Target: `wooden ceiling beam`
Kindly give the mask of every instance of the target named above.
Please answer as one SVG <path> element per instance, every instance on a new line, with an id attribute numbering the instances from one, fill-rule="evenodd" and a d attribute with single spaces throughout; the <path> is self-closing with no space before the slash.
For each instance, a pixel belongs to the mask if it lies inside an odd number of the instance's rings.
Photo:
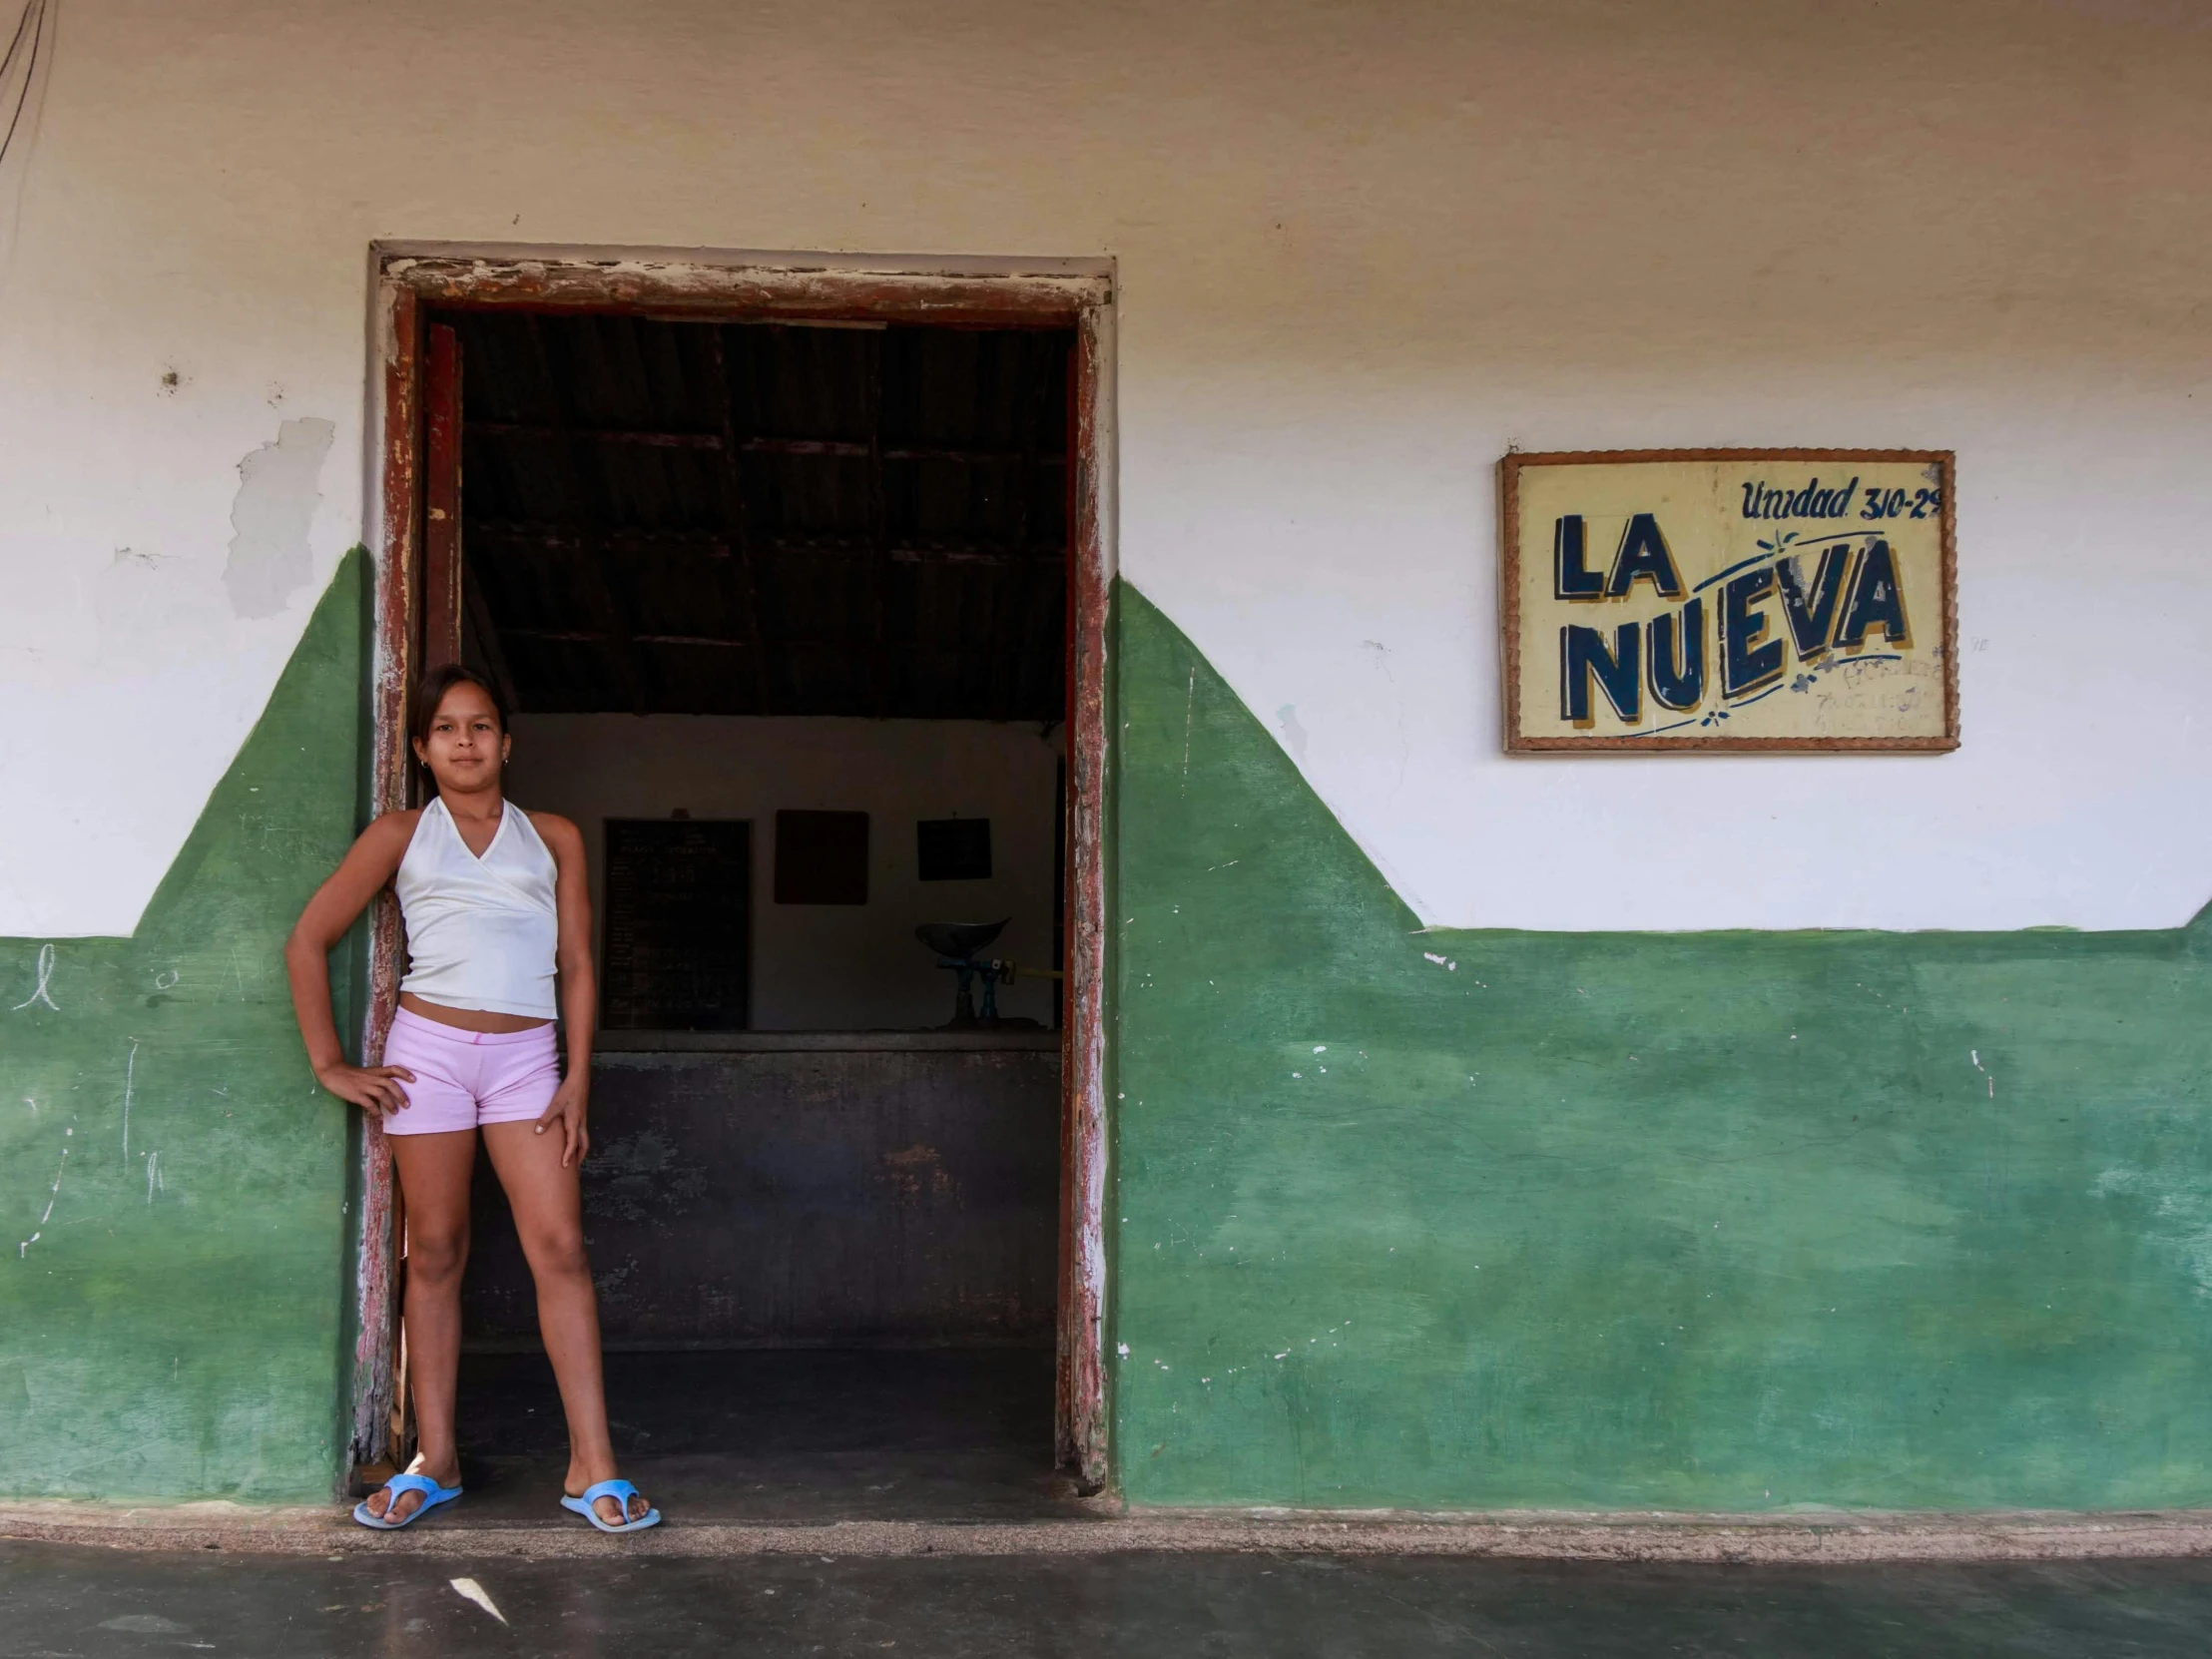
<path id="1" fill-rule="evenodd" d="M 549 424 L 473 419 L 463 423 L 467 433 L 501 437 L 516 436 L 563 442 L 713 450 L 721 448 L 723 439 L 716 433 L 618 428 L 575 427 L 566 428 Z"/>
<path id="2" fill-rule="evenodd" d="M 763 649 L 750 640 L 725 636 L 670 633 L 616 633 L 590 628 L 543 628 L 522 626 L 504 629 L 507 640 L 605 647 L 625 642 L 636 647 L 693 647 L 722 649 L 742 652 Z M 937 659 L 949 665 L 966 661 L 970 655 L 966 647 L 919 641 L 889 641 L 884 648 L 887 653 L 900 656 Z M 781 642 L 783 649 L 840 654 L 849 650 L 850 642 L 843 638 L 797 639 Z M 1006 718 L 1028 718 L 1017 714 Z"/>
<path id="3" fill-rule="evenodd" d="M 616 528 L 604 529 L 532 522 L 483 520 L 468 522 L 466 533 L 477 553 L 571 553 L 626 558 L 654 555 L 726 559 L 737 557 L 729 538 L 716 531 Z M 937 563 L 1016 568 L 1028 564 L 1056 565 L 1062 560 L 1058 550 L 1001 545 L 934 541 L 890 546 L 886 556 L 895 563 Z M 783 536 L 747 538 L 753 552 L 839 558 L 874 558 L 879 554 L 874 538 Z"/>
<path id="4" fill-rule="evenodd" d="M 549 424 L 471 418 L 463 423 L 466 432 L 490 436 L 539 438 L 549 441 L 720 451 L 735 448 L 744 452 L 803 457 L 879 458 L 887 462 L 937 462 L 1058 467 L 1066 462 L 1063 454 L 967 446 L 886 444 L 877 449 L 862 441 L 790 437 L 738 436 L 731 432 L 573 426 L 565 428 Z"/>
<path id="5" fill-rule="evenodd" d="M 465 531 L 476 550 L 521 553 L 578 553 L 623 557 L 658 555 L 726 558 L 732 554 L 728 539 L 719 532 L 628 527 L 593 527 L 532 521 L 469 520 Z"/>
<path id="6" fill-rule="evenodd" d="M 591 629 L 512 627 L 505 632 L 512 639 L 607 646 L 625 643 L 635 646 L 674 645 L 707 646 L 759 651 L 757 641 L 716 636 L 621 632 Z"/>

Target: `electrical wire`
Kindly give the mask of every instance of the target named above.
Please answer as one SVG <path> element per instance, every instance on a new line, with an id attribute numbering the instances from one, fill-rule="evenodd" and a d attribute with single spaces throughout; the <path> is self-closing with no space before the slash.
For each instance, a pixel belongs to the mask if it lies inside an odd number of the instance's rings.
<path id="1" fill-rule="evenodd" d="M 0 167 L 4 164 L 36 84 L 49 0 L 25 0 L 25 5 L 4 58 L 0 58 L 0 87 L 5 87 L 15 74 L 18 57 L 22 56 L 21 80 L 4 134 L 0 134 Z M 29 37 L 26 51 L 26 30 Z"/>

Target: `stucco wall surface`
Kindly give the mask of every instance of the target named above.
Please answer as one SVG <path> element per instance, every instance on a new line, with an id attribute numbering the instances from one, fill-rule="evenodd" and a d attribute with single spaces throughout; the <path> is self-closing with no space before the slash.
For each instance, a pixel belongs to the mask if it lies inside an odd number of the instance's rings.
<path id="1" fill-rule="evenodd" d="M 2179 0 L 1936 0 L 1906 9 L 1582 0 L 1018 4 L 1010 0 L 673 0 L 638 13 L 566 0 L 402 0 L 374 7 L 248 0 L 67 0 L 36 117 L 1 172 L 0 769 L 29 793 L 0 824 L 0 931 L 52 937 L 129 931 L 262 705 L 335 557 L 363 529 L 366 252 L 372 240 L 1115 258 L 1119 265 L 1119 551 L 1125 569 L 1203 649 L 1417 915 L 1432 923 L 1547 928 L 2175 926 L 2206 898 L 2206 787 L 2194 737 L 2195 642 L 2206 633 L 2212 330 L 2200 276 L 2212 252 L 2212 19 Z M 1496 742 L 1494 461 L 1510 445 L 1746 444 L 1951 446 L 1960 456 L 1963 749 L 1951 758 L 1505 762 Z M 1749 825 L 1779 855 L 1730 856 Z"/>
<path id="2" fill-rule="evenodd" d="M 2143 1508 L 2212 1504 L 2212 928 L 2149 932 L 1573 934 L 1422 929 L 1202 655 L 1140 593 L 1121 597 L 1114 1241 L 1116 1469 L 1135 1502 L 1559 1509 Z"/>
<path id="3" fill-rule="evenodd" d="M 2204 942 L 2207 787 L 2194 736 L 2211 439 L 2212 24 L 2186 4 L 1993 0 L 1819 11 L 1740 0 L 1023 5 L 682 0 L 628 13 L 571 0 L 286 4 L 266 0 L 67 0 L 35 115 L 0 178 L 0 1491 L 113 1495 L 312 1496 L 336 1472 L 346 1120 L 306 1077 L 283 1001 L 277 941 L 353 827 L 360 757 L 360 572 L 339 559 L 368 522 L 367 252 L 372 240 L 1115 259 L 1119 556 L 1131 589 L 1121 638 L 1113 1249 L 1119 1474 L 1142 1501 L 2137 1506 L 2212 1502 Z M 1508 763 L 1496 752 L 1494 461 L 1509 445 L 1908 444 L 1959 451 L 1963 749 L 1939 758 Z"/>
<path id="4" fill-rule="evenodd" d="M 317 1088 L 294 1030 L 279 947 L 298 909 L 351 841 L 359 799 L 366 560 L 341 565 L 245 747 L 221 781 L 133 938 L 53 942 L 0 937 L 0 1491 L 11 1495 L 317 1501 L 337 1479 L 349 1237 L 349 1109 Z M 334 977 L 342 1007 L 353 987 L 341 961 Z"/>

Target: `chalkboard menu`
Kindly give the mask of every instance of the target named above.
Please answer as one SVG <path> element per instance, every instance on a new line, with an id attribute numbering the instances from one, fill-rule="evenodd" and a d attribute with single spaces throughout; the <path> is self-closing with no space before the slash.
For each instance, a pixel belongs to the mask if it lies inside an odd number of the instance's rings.
<path id="1" fill-rule="evenodd" d="M 749 1028 L 751 868 L 750 823 L 682 820 L 606 820 L 605 947 L 601 989 L 601 1024 L 609 1029 L 740 1030 Z"/>

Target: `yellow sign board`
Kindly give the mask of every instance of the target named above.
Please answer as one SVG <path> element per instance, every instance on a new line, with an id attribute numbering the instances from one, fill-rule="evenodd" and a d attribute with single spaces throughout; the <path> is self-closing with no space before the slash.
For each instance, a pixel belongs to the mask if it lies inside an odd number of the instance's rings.
<path id="1" fill-rule="evenodd" d="M 1502 606 L 1507 750 L 1517 753 L 1697 751 L 1946 751 L 1957 747 L 1953 457 L 1949 451 L 1688 450 L 1507 455 L 1504 461 Z"/>

